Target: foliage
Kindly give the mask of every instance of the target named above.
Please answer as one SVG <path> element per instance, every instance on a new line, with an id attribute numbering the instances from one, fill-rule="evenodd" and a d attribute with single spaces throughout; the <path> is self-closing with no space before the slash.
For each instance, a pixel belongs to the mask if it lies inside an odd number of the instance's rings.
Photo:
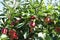
<path id="1" fill-rule="evenodd" d="M 55 8 L 53 5 L 49 4 L 48 7 L 45 6 L 44 2 L 43 2 L 44 0 L 41 0 L 41 2 L 39 2 L 38 0 L 35 1 L 34 2 L 31 0 L 29 1 L 28 0 L 25 2 L 24 3 L 21 3 L 21 1 L 20 0 L 16 0 L 16 2 L 14 3 L 13 0 L 10 0 L 11 1 L 7 0 L 2 3 L 4 6 L 3 10 L 4 10 L 3 12 L 4 12 L 4 14 L 2 14 L 6 16 L 6 18 L 2 18 L 2 20 L 3 22 L 1 24 L 2 27 L 1 27 L 3 29 L 3 28 L 7 28 L 9 32 L 9 30 L 15 30 L 18 35 L 18 40 L 60 40 L 60 29 L 59 28 L 60 28 L 60 6 L 57 6 L 57 8 Z M 32 21 L 37 24 L 36 25 L 34 25 L 34 28 L 30 24 L 31 21 Z M 31 19 L 31 16 L 35 17 L 35 18 Z M 41 35 L 42 32 L 42 36 L 38 36 L 38 35 Z M 2 35 L 2 33 L 0 33 L 0 35 Z M 9 37 L 8 35 L 8 33 L 6 35 Z M 11 4 L 9 2 L 11 2 Z M 10 38 L 8 40 L 10 40 Z M 13 4 L 11 5 L 11 4 Z M 33 25 L 33 23 L 32 24 Z M 46 35 L 44 36 L 44 35 Z M 39 34 L 40 33 L 40 34 Z M 12 34 L 11 34 L 12 35 Z M 3 40 L 4 40 L 4 39 Z"/>

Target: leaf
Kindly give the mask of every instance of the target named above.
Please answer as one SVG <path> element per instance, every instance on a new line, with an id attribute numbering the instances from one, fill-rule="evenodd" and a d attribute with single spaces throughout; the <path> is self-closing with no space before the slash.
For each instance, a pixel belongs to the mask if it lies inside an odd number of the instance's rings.
<path id="1" fill-rule="evenodd" d="M 51 5 L 48 5 L 48 9 L 51 10 L 55 8 Z"/>
<path id="2" fill-rule="evenodd" d="M 34 9 L 30 9 L 30 12 L 33 13 L 36 11 Z"/>
<path id="3" fill-rule="evenodd" d="M 11 20 L 7 20 L 7 22 L 5 23 L 10 24 L 11 22 Z"/>
<path id="4" fill-rule="evenodd" d="M 21 2 L 21 0 L 17 0 L 15 1 Z"/>
<path id="5" fill-rule="evenodd" d="M 46 9 L 42 11 L 45 13 L 50 13 L 50 12 L 49 8 L 47 11 Z"/>
<path id="6" fill-rule="evenodd" d="M 28 34 L 29 36 L 28 32 L 25 32 L 24 37 L 25 39 L 28 38 Z"/>
<path id="7" fill-rule="evenodd" d="M 60 11 L 60 6 L 58 6 L 58 10 Z"/>
<path id="8" fill-rule="evenodd" d="M 34 4 L 34 8 L 38 7 L 40 5 L 38 4 Z"/>
<path id="9" fill-rule="evenodd" d="M 39 10 L 38 15 L 43 16 L 44 16 L 44 13 L 40 11 Z"/>
<path id="10" fill-rule="evenodd" d="M 52 40 L 52 38 L 48 35 L 46 35 L 45 40 Z"/>
<path id="11" fill-rule="evenodd" d="M 20 23 L 15 27 L 20 28 L 24 25 L 24 23 Z"/>
<path id="12" fill-rule="evenodd" d="M 6 6 L 5 3 L 1 2 L 0 3 L 4 6 Z"/>

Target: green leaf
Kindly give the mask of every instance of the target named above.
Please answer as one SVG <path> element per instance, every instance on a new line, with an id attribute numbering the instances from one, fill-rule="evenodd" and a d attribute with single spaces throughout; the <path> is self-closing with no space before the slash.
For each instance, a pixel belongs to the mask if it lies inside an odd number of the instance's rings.
<path id="1" fill-rule="evenodd" d="M 11 20 L 7 20 L 7 22 L 5 23 L 10 24 L 11 22 Z"/>
<path id="2" fill-rule="evenodd" d="M 42 16 L 46 15 L 42 12 L 40 11 L 39 10 L 38 15 Z"/>
<path id="3" fill-rule="evenodd" d="M 28 38 L 29 33 L 27 32 L 25 32 L 24 37 L 27 38 Z"/>
<path id="4" fill-rule="evenodd" d="M 44 13 L 50 13 L 50 10 L 43 10 Z"/>
<path id="5" fill-rule="evenodd" d="M 33 13 L 36 11 L 34 9 L 30 9 L 30 12 Z"/>
<path id="6" fill-rule="evenodd" d="M 6 4 L 2 2 L 0 2 L 3 6 L 6 6 Z"/>
<path id="7" fill-rule="evenodd" d="M 39 7 L 39 4 L 34 4 L 33 7 L 35 8 Z"/>
<path id="8" fill-rule="evenodd" d="M 60 11 L 60 6 L 58 6 L 58 10 Z"/>
<path id="9" fill-rule="evenodd" d="M 54 6 L 50 5 L 48 5 L 48 9 L 50 10 L 54 9 Z"/>
<path id="10" fill-rule="evenodd" d="M 24 25 L 24 23 L 20 23 L 15 27 L 20 28 Z"/>
<path id="11" fill-rule="evenodd" d="M 37 38 L 40 40 L 43 40 L 43 38 L 41 37 Z"/>
<path id="12" fill-rule="evenodd" d="M 48 35 L 46 35 L 45 40 L 52 40 L 52 38 Z"/>

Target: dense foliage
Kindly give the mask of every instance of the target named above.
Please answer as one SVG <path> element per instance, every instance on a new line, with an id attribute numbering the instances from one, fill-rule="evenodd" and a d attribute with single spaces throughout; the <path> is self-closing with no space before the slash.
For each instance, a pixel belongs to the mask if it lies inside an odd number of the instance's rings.
<path id="1" fill-rule="evenodd" d="M 3 40 L 60 40 L 60 6 L 57 6 L 56 8 L 52 5 L 50 4 L 46 7 L 44 3 L 44 0 L 41 0 L 40 2 L 37 0 L 33 2 L 31 1 L 33 0 L 28 1 L 28 0 L 25 2 L 21 4 L 20 0 L 18 0 L 20 1 L 16 0 L 14 3 L 13 0 L 9 1 L 7 0 L 2 3 L 4 6 L 3 10 L 5 10 L 3 12 L 5 13 L 3 15 L 7 17 L 3 18 L 2 17 L 2 21 L 0 29 L 0 39 Z M 12 3 L 9 3 L 10 2 Z"/>

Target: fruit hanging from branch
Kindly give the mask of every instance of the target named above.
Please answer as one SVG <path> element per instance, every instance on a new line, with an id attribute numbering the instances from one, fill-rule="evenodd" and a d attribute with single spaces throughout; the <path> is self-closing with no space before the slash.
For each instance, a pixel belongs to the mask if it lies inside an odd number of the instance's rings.
<path id="1" fill-rule="evenodd" d="M 35 16 L 31 16 L 30 19 L 36 19 L 36 17 Z"/>
<path id="2" fill-rule="evenodd" d="M 51 23 L 51 18 L 49 17 L 47 17 L 43 20 L 47 23 Z"/>
<path id="3" fill-rule="evenodd" d="M 7 28 L 2 28 L 1 32 L 3 33 L 1 34 L 7 34 L 8 31 Z"/>
<path id="4" fill-rule="evenodd" d="M 40 3 L 39 0 L 35 0 L 33 3 L 33 0 L 24 0 L 24 2 L 20 2 L 23 0 L 19 1 L 21 0 L 13 0 L 15 1 L 11 0 L 9 1 L 7 0 L 5 1 L 3 1 L 4 8 L 3 6 L 3 14 L 4 12 L 3 16 L 5 16 L 7 16 L 3 18 L 3 17 L 2 18 L 4 19 L 0 20 L 1 22 L 2 20 L 4 21 L 0 23 L 0 27 L 3 29 L 0 29 L 1 31 L 0 35 L 2 36 L 0 36 L 2 39 L 0 40 L 6 40 L 2 38 L 6 38 L 10 40 L 25 40 L 23 39 L 30 40 L 53 40 L 53 37 L 52 36 L 56 36 L 55 35 L 59 38 L 58 40 L 60 40 L 60 37 L 59 37 L 56 35 L 60 35 L 60 34 L 57 33 L 60 33 L 60 26 L 59 28 L 60 24 L 59 26 L 60 22 L 60 21 L 58 17 L 60 16 L 58 9 L 59 11 L 60 7 L 60 6 L 58 7 L 57 8 L 57 12 L 56 9 L 53 8 L 56 8 L 52 6 L 54 5 L 50 5 L 50 2 L 46 7 L 44 0 L 40 0 Z M 12 3 L 13 7 L 10 6 Z M 7 4 L 4 5 L 4 4 L 5 2 Z M 57 26 L 57 27 L 54 26 L 58 25 Z M 0 15 L 1 17 L 2 15 Z M 52 35 L 51 37 L 51 33 Z"/>
<path id="5" fill-rule="evenodd" d="M 18 35 L 17 35 L 16 31 L 12 30 L 9 31 L 9 36 L 11 40 L 16 39 L 18 39 Z"/>
<path id="6" fill-rule="evenodd" d="M 33 21 L 31 21 L 29 25 L 30 27 L 34 28 L 36 25 L 37 24 Z"/>
<path id="7" fill-rule="evenodd" d="M 15 24 L 15 21 L 12 21 L 11 24 L 12 28 Z"/>
<path id="8" fill-rule="evenodd" d="M 55 30 L 56 32 L 60 33 L 60 27 L 56 27 Z"/>

